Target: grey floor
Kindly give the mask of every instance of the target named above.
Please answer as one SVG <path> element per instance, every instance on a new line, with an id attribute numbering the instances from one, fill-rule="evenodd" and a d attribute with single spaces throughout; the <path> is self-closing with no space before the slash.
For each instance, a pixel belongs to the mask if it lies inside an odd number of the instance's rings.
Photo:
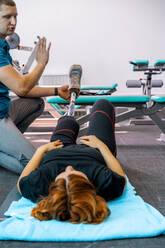
<path id="1" fill-rule="evenodd" d="M 118 158 L 131 182 L 135 186 L 137 194 L 141 196 L 146 201 L 156 208 L 165 216 L 165 195 L 164 191 L 165 187 L 165 143 L 158 141 L 157 139 L 160 135 L 159 129 L 153 125 L 132 125 L 130 126 L 121 126 L 116 128 L 116 133 L 118 149 Z M 85 248 L 115 248 L 119 247 L 124 248 L 165 248 L 165 236 L 158 236 L 160 237 L 149 238 L 114 240 L 95 242 L 48 242 L 43 243 L 39 242 L 0 241 L 0 248 L 15 247 L 17 248 L 22 247 L 47 247 L 68 248 L 72 247 Z M 0 203 L 1 205 L 6 196 L 17 182 L 17 176 L 2 168 L 0 168 L 0 187 L 1 191 L 0 198 Z M 37 127 L 31 127 L 25 136 L 30 139 L 34 143 L 36 147 L 42 143 L 47 141 L 50 136 L 51 127 L 37 129 Z M 43 134 L 37 134 L 37 130 L 41 131 Z"/>

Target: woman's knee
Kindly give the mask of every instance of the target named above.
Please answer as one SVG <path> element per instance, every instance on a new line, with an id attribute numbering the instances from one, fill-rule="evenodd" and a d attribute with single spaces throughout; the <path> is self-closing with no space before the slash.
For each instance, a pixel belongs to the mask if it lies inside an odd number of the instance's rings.
<path id="1" fill-rule="evenodd" d="M 54 131 L 52 135 L 50 140 L 53 141 L 60 139 L 63 143 L 65 145 L 71 144 L 75 144 L 78 135 L 79 129 L 79 125 L 78 123 L 73 117 L 69 116 L 62 116 L 58 121 L 57 126 L 56 126 Z"/>
<path id="2" fill-rule="evenodd" d="M 64 128 L 75 129 L 77 133 L 79 130 L 79 126 L 78 122 L 73 118 L 75 117 L 67 116 L 62 116 L 58 121 L 58 126 L 61 126 L 59 127 Z"/>
<path id="3" fill-rule="evenodd" d="M 97 100 L 93 106 L 93 108 L 92 108 L 94 111 L 99 110 L 104 110 L 105 112 L 109 112 L 114 111 L 114 107 L 112 103 L 109 101 L 105 99 L 99 99 L 101 100 Z"/>

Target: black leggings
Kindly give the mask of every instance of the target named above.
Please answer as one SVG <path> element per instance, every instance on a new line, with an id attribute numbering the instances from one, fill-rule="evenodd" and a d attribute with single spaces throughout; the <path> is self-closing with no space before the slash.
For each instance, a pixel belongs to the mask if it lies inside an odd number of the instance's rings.
<path id="1" fill-rule="evenodd" d="M 116 152 L 115 129 L 115 113 L 114 106 L 108 101 L 104 99 L 103 99 L 96 101 L 92 108 L 90 116 L 89 124 L 86 135 L 94 135 L 104 142 L 108 147 L 110 149 L 114 156 L 116 156 Z M 68 116 L 64 116 L 59 119 L 56 127 L 52 135 L 51 140 L 52 141 L 59 139 L 63 142 L 64 146 L 67 145 L 76 144 L 76 140 L 78 135 L 79 129 L 79 125 L 76 120 L 72 117 Z"/>

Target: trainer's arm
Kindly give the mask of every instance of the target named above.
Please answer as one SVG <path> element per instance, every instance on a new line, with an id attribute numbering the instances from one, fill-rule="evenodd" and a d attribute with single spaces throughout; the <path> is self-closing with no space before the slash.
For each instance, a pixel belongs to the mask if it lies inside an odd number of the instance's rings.
<path id="1" fill-rule="evenodd" d="M 82 143 L 87 145 L 91 147 L 99 149 L 106 163 L 107 167 L 111 169 L 114 172 L 122 176 L 126 179 L 125 174 L 120 164 L 116 158 L 113 155 L 107 146 L 99 139 L 96 136 L 92 135 L 88 135 L 90 136 L 85 136 L 81 137 Z"/>
<path id="2" fill-rule="evenodd" d="M 11 66 L 13 65 L 8 65 L 1 67 L 0 68 L 0 81 L 4 84 L 10 89 L 18 95 L 20 96 L 24 96 L 35 86 L 42 74 L 49 59 L 50 42 L 47 49 L 46 46 L 46 40 L 47 39 L 43 38 L 38 42 L 38 46 L 36 52 L 36 59 L 37 63 L 33 71 L 25 75 L 21 75 Z"/>
<path id="3" fill-rule="evenodd" d="M 39 167 L 41 161 L 45 153 L 53 149 L 61 148 L 63 146 L 61 141 L 57 140 L 58 141 L 48 143 L 48 144 L 41 146 L 38 148 L 31 159 L 22 172 L 17 182 L 17 187 L 19 192 L 21 193 L 19 185 L 20 180 L 24 177 L 29 175 L 32 171 Z"/>
<path id="4" fill-rule="evenodd" d="M 54 96 L 55 94 L 55 87 L 45 87 L 39 86 L 35 86 L 24 96 L 27 97 L 39 97 Z M 68 89 L 69 87 L 69 85 L 66 85 L 58 87 L 57 86 L 58 90 L 58 95 L 63 98 L 67 100 L 71 99 L 70 98 L 70 93 Z"/>

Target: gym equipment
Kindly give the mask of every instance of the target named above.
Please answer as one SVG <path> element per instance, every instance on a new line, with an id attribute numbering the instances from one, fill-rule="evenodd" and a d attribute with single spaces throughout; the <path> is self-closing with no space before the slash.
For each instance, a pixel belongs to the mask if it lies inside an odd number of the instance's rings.
<path id="1" fill-rule="evenodd" d="M 139 82 L 131 81 L 133 80 L 128 80 L 126 83 L 127 87 L 139 87 L 141 86 L 137 83 L 140 83 L 143 89 L 143 93 L 144 95 L 148 95 L 151 99 L 151 88 L 154 87 L 162 87 L 163 85 L 163 81 L 161 80 L 152 80 L 152 76 L 155 75 L 161 74 L 164 70 L 165 72 L 165 60 L 159 60 L 155 62 L 153 66 L 149 66 L 149 61 L 147 60 L 139 60 L 135 61 L 130 61 L 129 63 L 133 65 L 133 71 L 143 71 L 145 76 L 146 74 L 148 78 L 144 79 L 140 79 Z M 150 106 L 151 102 L 151 100 L 149 103 Z"/>
<path id="2" fill-rule="evenodd" d="M 142 91 L 144 95 L 147 95 L 148 89 L 147 91 L 148 85 L 147 83 L 146 85 L 146 80 L 145 80 L 141 78 L 138 80 L 127 80 L 126 82 L 126 86 L 129 88 L 141 88 L 142 86 Z M 162 87 L 163 85 L 163 81 L 161 80 L 151 80 L 151 87 L 154 88 Z"/>
<path id="3" fill-rule="evenodd" d="M 81 87 L 80 81 L 81 81 L 82 72 L 82 68 L 81 65 L 79 65 L 75 64 L 71 66 L 69 74 L 70 81 L 70 85 L 69 89 L 70 93 L 70 98 L 69 107 L 67 106 L 66 110 L 62 109 L 58 103 L 54 103 L 53 106 L 60 114 L 64 115 L 73 116 L 74 114 L 74 110 L 79 108 L 80 106 L 81 105 L 76 105 L 75 107 L 75 102 L 79 95 L 84 96 L 89 96 L 106 95 L 110 95 L 114 92 L 116 91 L 117 84 L 115 84 L 111 87 L 107 86 L 99 87 L 101 86 L 87 86 Z"/>
<path id="4" fill-rule="evenodd" d="M 133 65 L 133 71 L 145 71 L 147 76 L 149 74 L 153 74 L 155 73 L 151 73 L 156 71 L 160 72 L 165 71 L 165 60 L 157 60 L 154 64 L 153 66 L 149 66 L 149 61 L 147 60 L 138 60 L 134 61 L 130 61 L 129 63 Z"/>
<path id="5" fill-rule="evenodd" d="M 79 96 L 80 90 L 80 82 L 82 74 L 82 67 L 79 65 L 72 65 L 72 67 L 71 67 L 69 75 L 70 79 L 70 86 L 69 91 L 71 96 L 71 100 L 70 101 L 68 114 L 69 116 L 73 116 L 74 114 L 75 101 L 78 96 Z"/>
<path id="6" fill-rule="evenodd" d="M 131 82 L 131 86 L 138 87 L 143 86 L 143 95 L 123 96 L 118 95 L 114 96 L 108 95 L 110 96 L 104 95 L 95 95 L 87 96 L 89 95 L 81 96 L 81 95 L 75 100 L 75 104 L 80 106 L 93 105 L 97 100 L 102 99 L 106 99 L 111 102 L 117 107 L 123 107 L 132 108 L 129 110 L 116 116 L 116 123 L 127 120 L 131 118 L 135 118 L 139 117 L 148 116 L 159 128 L 164 136 L 165 132 L 165 122 L 159 117 L 157 113 L 165 107 L 165 95 L 161 96 L 151 96 L 151 86 L 157 86 L 161 87 L 164 83 L 160 80 L 152 80 L 152 75 L 158 74 L 162 73 L 165 69 L 165 60 L 159 60 L 151 67 L 148 66 L 149 62 L 145 61 L 132 62 L 135 71 L 144 71 L 145 75 L 147 75 L 146 83 L 144 85 L 141 79 L 139 82 L 138 80 Z M 60 111 L 60 105 L 67 105 L 68 103 L 67 101 L 59 97 L 48 97 L 47 102 L 51 104 L 54 108 L 58 105 Z M 77 119 L 80 125 L 84 124 L 88 121 L 90 114 L 85 114 L 85 115 Z M 79 135 L 85 135 L 86 127 L 80 129 Z M 127 82 L 128 86 L 130 84 Z"/>
<path id="7" fill-rule="evenodd" d="M 11 35 L 6 37 L 6 40 L 10 47 L 10 49 L 14 49 L 18 48 L 18 47 L 20 43 L 20 36 L 19 38 L 18 34 L 15 33 Z"/>
<path id="8" fill-rule="evenodd" d="M 13 64 L 15 68 L 19 73 L 23 75 L 28 73 L 31 66 L 34 61 L 35 57 L 36 50 L 38 42 L 35 41 L 34 44 L 35 44 L 34 48 L 20 45 L 20 38 L 18 34 L 16 33 L 15 33 L 11 35 L 6 37 L 6 40 L 9 45 L 11 49 L 16 49 L 24 51 L 30 51 L 31 53 L 28 59 L 28 60 L 25 65 L 21 66 L 20 67 L 19 61 L 15 60 L 13 60 Z M 38 41 L 40 38 L 38 35 L 37 37 Z"/>
<path id="9" fill-rule="evenodd" d="M 75 100 L 75 104 L 83 106 L 88 105 L 93 105 L 97 100 L 101 99 L 105 99 L 113 103 L 114 106 L 119 107 L 124 107 L 131 108 L 131 110 L 129 110 L 123 113 L 116 115 L 116 123 L 127 120 L 131 118 L 141 117 L 143 116 L 147 116 L 158 126 L 161 131 L 165 134 L 165 122 L 157 115 L 157 111 L 158 112 L 165 107 L 165 96 L 151 96 L 152 106 L 148 107 L 148 104 L 150 100 L 150 97 L 146 95 L 122 96 L 105 96 L 101 95 L 99 96 L 81 96 Z M 47 102 L 51 104 L 54 108 L 54 104 L 58 104 L 58 106 L 63 105 L 67 105 L 68 103 L 66 100 L 59 97 L 49 97 L 48 99 L 47 97 Z M 90 113 L 85 115 L 77 119 L 80 125 L 81 125 L 85 123 L 89 120 Z M 86 131 L 86 127 L 80 129 L 79 136 L 84 135 L 85 131 Z"/>
<path id="10" fill-rule="evenodd" d="M 80 83 L 81 78 L 82 74 L 82 69 L 81 65 L 75 65 L 77 64 L 73 65 L 72 64 L 69 75 L 70 79 L 70 85 L 69 92 L 70 90 L 71 99 L 69 105 L 69 109 L 67 113 L 67 115 L 72 116 L 74 115 L 75 101 L 78 97 L 80 95 L 84 95 L 82 96 L 89 95 L 87 96 L 92 95 L 110 95 L 111 93 L 116 91 L 116 88 L 114 87 L 110 89 L 109 87 L 85 87 L 81 88 Z M 118 84 L 114 85 L 117 86 L 117 85 Z M 78 106 L 75 107 L 78 108 Z"/>
<path id="11" fill-rule="evenodd" d="M 83 96 L 88 95 L 86 96 L 92 95 L 96 95 L 94 96 L 101 95 L 110 95 L 116 91 L 117 91 L 116 87 L 119 85 L 116 83 L 110 86 L 82 86 L 80 90 L 80 94 L 78 95 L 85 95 Z"/>
<path id="12" fill-rule="evenodd" d="M 28 60 L 24 66 L 22 70 L 22 74 L 26 74 L 30 71 L 29 70 L 35 59 L 35 56 L 38 42 L 34 42 L 35 45 L 32 51 L 30 56 L 29 56 Z M 37 36 L 37 39 L 40 40 L 40 38 L 41 37 Z"/>
<path id="13" fill-rule="evenodd" d="M 89 104 L 77 104 L 77 100 L 79 101 L 79 99 L 84 99 L 85 97 L 96 96 L 94 97 L 101 96 L 109 96 L 116 91 L 118 90 L 116 89 L 118 85 L 116 83 L 111 86 L 81 86 L 78 99 L 76 99 L 76 101 L 74 103 L 74 109 L 78 110 L 78 112 L 84 111 L 81 108 L 82 105 L 84 106 Z M 64 104 L 62 98 L 56 97 L 47 97 L 46 100 L 49 104 L 49 101 L 53 101 L 53 99 L 56 101 L 52 102 L 51 103 L 51 104 L 53 107 L 59 114 L 64 115 L 68 114 L 69 112 L 68 107 L 68 103 L 66 100 Z M 62 101 L 61 103 L 60 101 L 61 99 Z M 86 108 L 88 108 L 87 106 Z M 59 103 L 58 101 L 59 100 Z M 86 113 L 86 110 L 85 111 Z"/>
<path id="14" fill-rule="evenodd" d="M 149 66 L 149 61 L 147 60 L 139 60 L 134 62 L 132 61 L 129 63 L 133 65 L 133 71 L 143 71 L 146 76 L 147 74 L 147 78 L 145 79 L 140 78 L 139 80 L 127 80 L 126 85 L 129 88 L 138 88 L 142 87 L 142 91 L 144 95 L 148 95 L 150 99 L 147 105 L 148 108 L 152 106 L 153 102 L 152 96 L 151 92 L 152 88 L 156 88 L 164 86 L 163 85 L 163 81 L 161 80 L 152 80 L 152 76 L 154 75 L 161 74 L 164 70 L 165 72 L 165 60 L 159 60 L 155 62 L 153 66 Z M 163 132 L 160 137 L 164 137 L 163 139 L 161 138 L 161 140 L 165 140 L 164 134 Z M 159 119 L 159 126 L 161 122 Z M 158 115 L 156 119 L 157 121 L 158 119 Z M 148 122 L 149 121 L 145 122 L 148 123 Z"/>
<path id="15" fill-rule="evenodd" d="M 18 34 L 16 33 L 15 33 L 11 35 L 6 37 L 6 40 L 10 47 L 10 49 L 15 49 L 28 51 L 32 51 L 33 49 L 34 48 L 20 45 L 20 38 Z"/>

